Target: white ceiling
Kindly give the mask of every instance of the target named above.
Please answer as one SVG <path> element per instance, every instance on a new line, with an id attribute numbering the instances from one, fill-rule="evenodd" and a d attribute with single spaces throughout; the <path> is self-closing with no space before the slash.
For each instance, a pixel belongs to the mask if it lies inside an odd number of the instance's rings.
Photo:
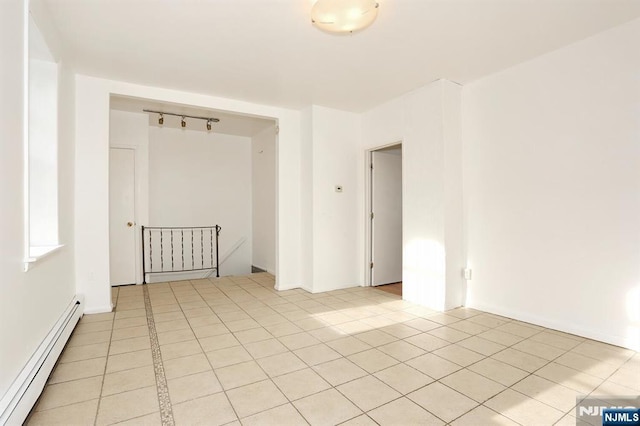
<path id="1" fill-rule="evenodd" d="M 114 110 L 143 113 L 143 109 L 189 115 L 197 117 L 218 118 L 219 123 L 212 123 L 212 132 L 247 137 L 251 137 L 265 129 L 276 125 L 275 120 L 230 113 L 221 111 L 209 110 L 182 105 L 166 103 L 161 103 L 149 100 L 118 96 L 112 96 L 110 100 L 110 108 Z M 198 119 L 186 118 L 186 130 L 206 131 L 206 121 Z M 181 118 L 165 115 L 162 127 L 181 128 Z M 149 126 L 161 127 L 158 122 L 159 114 L 149 113 Z"/>
<path id="2" fill-rule="evenodd" d="M 640 16 L 640 0 L 381 0 L 377 22 L 363 32 L 345 36 L 331 35 L 312 27 L 309 17 L 312 0 L 44 0 L 57 27 L 67 56 L 78 72 L 96 76 L 293 108 L 314 104 L 360 112 L 442 77 L 463 84 L 561 47 Z"/>

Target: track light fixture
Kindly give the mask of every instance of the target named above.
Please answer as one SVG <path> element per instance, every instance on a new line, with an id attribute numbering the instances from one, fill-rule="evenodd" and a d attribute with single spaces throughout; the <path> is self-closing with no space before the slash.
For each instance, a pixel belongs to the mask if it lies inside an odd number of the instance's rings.
<path id="1" fill-rule="evenodd" d="M 159 114 L 158 121 L 159 126 L 164 124 L 164 115 L 168 115 L 182 118 L 180 122 L 182 128 L 186 128 L 186 118 L 197 119 L 206 121 L 206 127 L 207 131 L 212 131 L 212 123 L 219 123 L 220 119 L 212 117 L 192 116 L 184 114 L 178 114 L 169 112 L 165 112 L 157 111 L 153 110 L 143 109 L 143 112 Z"/>

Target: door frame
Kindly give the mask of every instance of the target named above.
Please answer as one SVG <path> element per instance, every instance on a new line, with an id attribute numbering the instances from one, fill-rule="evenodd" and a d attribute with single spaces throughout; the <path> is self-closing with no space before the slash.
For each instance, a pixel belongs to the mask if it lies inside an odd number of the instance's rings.
<path id="1" fill-rule="evenodd" d="M 365 149 L 364 155 L 365 167 L 365 183 L 364 188 L 365 210 L 364 214 L 365 224 L 364 234 L 365 238 L 364 277 L 364 287 L 372 287 L 372 276 L 371 265 L 373 254 L 373 227 L 370 214 L 372 209 L 372 183 L 373 175 L 371 166 L 373 157 L 372 152 L 399 145 L 404 148 L 402 139 L 398 141 Z M 403 240 L 402 246 L 403 252 L 403 266 L 404 264 L 404 252 L 405 240 L 404 236 L 405 210 L 405 157 L 403 148 L 401 156 L 402 160 L 402 216 L 403 224 L 402 228 Z"/>
<path id="2" fill-rule="evenodd" d="M 135 256 L 135 284 L 138 285 L 142 284 L 142 270 L 141 237 L 140 228 L 142 219 L 140 212 L 144 210 L 143 203 L 143 192 L 141 174 L 141 161 L 142 149 L 136 145 L 115 144 L 111 144 L 108 149 L 125 149 L 134 151 L 134 214 Z M 112 286 L 109 280 L 109 286 Z M 111 242 L 109 237 L 109 244 Z"/>

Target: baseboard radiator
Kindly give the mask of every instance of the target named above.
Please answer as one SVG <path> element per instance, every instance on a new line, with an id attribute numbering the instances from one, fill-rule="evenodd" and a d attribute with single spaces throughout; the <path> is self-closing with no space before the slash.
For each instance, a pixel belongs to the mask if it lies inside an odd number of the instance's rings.
<path id="1" fill-rule="evenodd" d="M 84 307 L 83 297 L 75 297 L 63 314 L 39 346 L 4 396 L 0 401 L 0 425 L 22 425 L 43 390 L 47 380 L 72 332 L 83 313 Z"/>

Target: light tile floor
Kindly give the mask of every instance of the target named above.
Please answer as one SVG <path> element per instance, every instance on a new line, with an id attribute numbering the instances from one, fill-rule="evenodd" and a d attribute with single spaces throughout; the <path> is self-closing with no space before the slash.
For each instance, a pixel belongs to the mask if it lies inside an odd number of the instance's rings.
<path id="1" fill-rule="evenodd" d="M 143 286 L 114 287 L 115 313 L 85 315 L 75 330 L 27 424 L 97 425 L 118 424 L 142 425 L 177 424 L 309 425 L 372 425 L 376 424 L 465 425 L 572 425 L 577 394 L 628 395 L 640 394 L 640 355 L 632 351 L 464 307 L 439 314 L 404 301 L 397 296 L 372 288 L 354 288 L 313 295 L 302 290 L 274 291 L 274 277 L 262 272 L 247 276 L 152 284 L 147 286 L 151 310 L 148 322 Z"/>

